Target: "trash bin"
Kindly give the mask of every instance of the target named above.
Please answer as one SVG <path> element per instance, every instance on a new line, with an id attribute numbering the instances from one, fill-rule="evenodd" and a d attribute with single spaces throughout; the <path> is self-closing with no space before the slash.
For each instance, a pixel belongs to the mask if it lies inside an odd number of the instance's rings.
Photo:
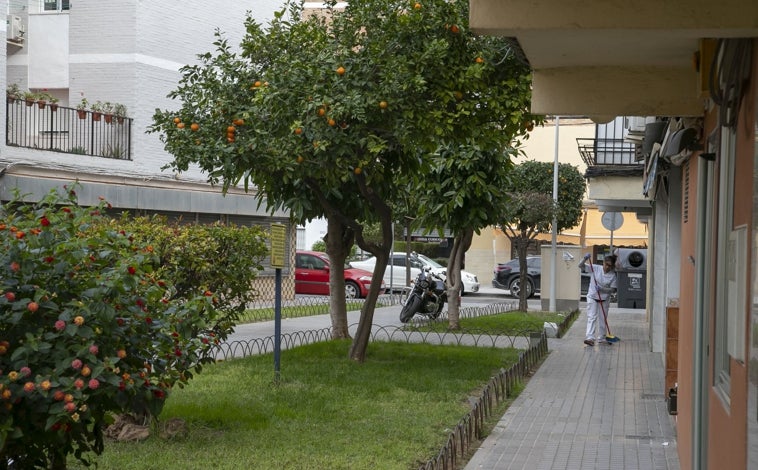
<path id="1" fill-rule="evenodd" d="M 617 288 L 617 300 L 619 308 L 646 308 L 646 274 L 647 262 L 646 257 L 647 253 L 647 249 L 618 249 Z"/>

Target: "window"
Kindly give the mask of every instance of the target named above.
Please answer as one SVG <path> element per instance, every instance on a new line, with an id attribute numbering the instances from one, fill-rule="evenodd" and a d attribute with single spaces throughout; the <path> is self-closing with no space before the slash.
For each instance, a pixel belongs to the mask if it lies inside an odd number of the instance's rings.
<path id="1" fill-rule="evenodd" d="M 734 199 L 734 172 L 736 153 L 736 133 L 728 127 L 721 127 L 718 187 L 718 208 L 716 268 L 716 291 L 714 345 L 714 370 L 713 383 L 717 393 L 728 407 L 730 402 L 730 345 L 729 333 L 731 323 L 738 309 L 735 289 L 738 284 L 735 261 L 741 250 L 737 245 L 745 242 L 738 241 L 735 235 L 733 215 Z"/>
<path id="2" fill-rule="evenodd" d="M 66 11 L 70 9 L 70 0 L 43 0 L 43 11 Z"/>

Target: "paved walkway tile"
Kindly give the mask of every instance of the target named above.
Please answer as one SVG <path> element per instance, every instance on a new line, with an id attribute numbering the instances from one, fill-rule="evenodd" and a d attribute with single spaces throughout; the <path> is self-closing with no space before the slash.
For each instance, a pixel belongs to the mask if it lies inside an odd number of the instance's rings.
<path id="1" fill-rule="evenodd" d="M 564 338 L 549 340 L 550 354 L 466 466 L 464 470 L 495 469 L 603 469 L 631 470 L 636 469 L 679 469 L 673 417 L 667 414 L 664 387 L 664 370 L 662 354 L 649 352 L 648 329 L 643 310 L 612 308 L 609 320 L 613 333 L 621 340 L 611 345 L 587 346 L 583 344 L 586 314 L 582 313 Z"/>

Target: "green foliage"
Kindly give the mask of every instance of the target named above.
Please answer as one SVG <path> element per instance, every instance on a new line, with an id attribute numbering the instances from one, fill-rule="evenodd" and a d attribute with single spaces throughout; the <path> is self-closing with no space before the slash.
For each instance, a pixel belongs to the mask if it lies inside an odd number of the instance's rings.
<path id="1" fill-rule="evenodd" d="M 549 197 L 552 202 L 553 189 L 554 163 L 526 160 L 515 167 L 509 185 L 504 188 L 518 204 L 509 204 L 499 221 L 505 225 L 514 226 L 528 225 L 540 233 L 546 232 L 551 230 L 553 214 L 557 215 L 557 225 L 556 230 L 561 231 L 575 226 L 580 222 L 582 211 L 582 202 L 586 189 L 585 179 L 576 167 L 565 163 L 559 163 L 558 174 L 558 204 L 554 210 L 545 211 L 545 203 L 535 201 L 535 195 L 540 194 Z M 534 201 L 542 206 L 536 211 L 528 201 Z"/>
<path id="2" fill-rule="evenodd" d="M 102 430 L 111 411 L 158 415 L 173 385 L 184 385 L 210 358 L 206 354 L 219 337 L 208 327 L 217 323 L 218 314 L 212 294 L 189 289 L 180 296 L 170 281 L 161 276 L 160 260 L 155 252 L 103 216 L 109 206 L 104 200 L 95 208 L 78 207 L 74 190 L 69 188 L 61 195 L 54 191 L 37 204 L 24 204 L 19 194 L 0 208 L 0 371 L 0 461 L 11 459 L 21 468 L 62 468 L 68 454 L 86 462 L 88 452 L 100 453 L 103 449 Z"/>
<path id="3" fill-rule="evenodd" d="M 149 217 L 125 218 L 113 223 L 133 234 L 135 240 L 148 246 L 159 259 L 158 276 L 171 280 L 175 288 L 174 299 L 186 298 L 197 292 L 213 293 L 215 307 L 220 313 L 213 323 L 209 322 L 204 326 L 222 337 L 234 326 L 239 316 L 258 295 L 251 285 L 258 272 L 263 269 L 262 263 L 268 253 L 265 241 L 267 237 L 260 227 L 227 226 L 218 224 L 208 225 L 194 225 L 168 224 L 164 217 L 156 215 Z"/>
<path id="4" fill-rule="evenodd" d="M 326 243 L 322 240 L 317 240 L 319 241 L 314 242 L 311 248 L 312 251 L 323 252 L 327 251 L 326 250 Z"/>
<path id="5" fill-rule="evenodd" d="M 586 187 L 585 180 L 577 168 L 569 164 L 561 163 L 558 168 L 558 186 L 557 203 L 553 198 L 554 163 L 527 160 L 515 167 L 509 184 L 503 188 L 511 199 L 499 214 L 501 228 L 516 248 L 520 262 L 520 279 L 523 286 L 526 279 L 526 255 L 529 242 L 539 234 L 554 230 L 558 232 L 577 225 L 582 215 L 582 201 Z M 519 310 L 527 310 L 526 289 L 522 289 L 519 296 Z M 553 218 L 558 223 L 553 227 Z"/>

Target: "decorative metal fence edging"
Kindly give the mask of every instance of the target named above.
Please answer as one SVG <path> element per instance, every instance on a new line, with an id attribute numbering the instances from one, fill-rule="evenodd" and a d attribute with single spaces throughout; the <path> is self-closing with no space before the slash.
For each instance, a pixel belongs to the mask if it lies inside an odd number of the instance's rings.
<path id="1" fill-rule="evenodd" d="M 454 470 L 458 467 L 459 463 L 469 451 L 474 443 L 483 437 L 485 423 L 492 415 L 494 409 L 501 403 L 512 395 L 514 386 L 521 381 L 548 352 L 547 337 L 544 331 L 539 335 L 539 340 L 528 349 L 520 354 L 518 362 L 507 369 L 501 369 L 497 375 L 491 378 L 483 390 L 481 395 L 473 405 L 471 411 L 465 415 L 450 434 L 446 443 L 435 457 L 420 466 L 418 470 Z"/>

